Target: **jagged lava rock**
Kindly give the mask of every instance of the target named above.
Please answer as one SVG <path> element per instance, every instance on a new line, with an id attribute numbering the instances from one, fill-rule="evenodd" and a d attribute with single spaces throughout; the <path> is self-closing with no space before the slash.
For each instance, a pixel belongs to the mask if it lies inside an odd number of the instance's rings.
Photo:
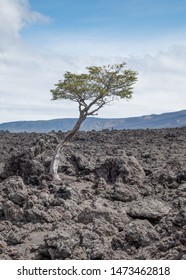
<path id="1" fill-rule="evenodd" d="M 181 128 L 149 130 L 113 130 L 82 132 L 78 132 L 74 138 L 72 144 L 65 148 L 61 155 L 59 172 L 62 182 L 53 182 L 49 173 L 50 162 L 57 144 L 64 139 L 65 133 L 53 131 L 47 134 L 37 133 L 18 133 L 0 132 L 0 259 L 78 259 L 92 259 L 96 260 L 103 259 L 178 259 L 182 260 L 186 258 L 186 210 L 186 163 L 185 159 L 186 143 L 185 139 L 186 127 Z"/>

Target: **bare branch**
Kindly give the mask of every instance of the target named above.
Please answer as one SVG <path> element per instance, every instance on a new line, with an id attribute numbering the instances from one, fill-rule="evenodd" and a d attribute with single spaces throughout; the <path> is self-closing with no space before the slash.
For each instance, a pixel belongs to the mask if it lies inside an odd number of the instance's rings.
<path id="1" fill-rule="evenodd" d="M 90 112 L 89 111 L 87 115 L 94 115 L 94 113 L 100 110 L 100 109 L 107 103 L 103 101 L 97 108 Z"/>

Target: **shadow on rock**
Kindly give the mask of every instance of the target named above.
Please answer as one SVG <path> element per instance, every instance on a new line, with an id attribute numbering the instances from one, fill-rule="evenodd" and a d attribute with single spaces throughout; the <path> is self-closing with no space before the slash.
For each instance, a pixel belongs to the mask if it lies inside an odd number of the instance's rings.
<path id="1" fill-rule="evenodd" d="M 14 154 L 6 161 L 3 171 L 0 176 L 2 180 L 6 179 L 11 176 L 20 176 L 23 180 L 25 184 L 29 184 L 38 185 L 40 184 L 40 178 L 39 178 L 44 172 L 44 168 L 42 164 L 36 160 L 35 160 L 31 151 L 27 150 L 25 150 L 25 151 Z"/>

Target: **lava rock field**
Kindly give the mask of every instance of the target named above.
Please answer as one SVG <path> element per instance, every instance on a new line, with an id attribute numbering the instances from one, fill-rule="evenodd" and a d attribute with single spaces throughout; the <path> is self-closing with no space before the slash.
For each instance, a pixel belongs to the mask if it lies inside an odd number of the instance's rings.
<path id="1" fill-rule="evenodd" d="M 56 146 L 64 137 L 65 133 L 60 131 L 47 133 L 12 133 L 0 130 L 0 259 L 10 259 L 53 260 L 57 259 L 96 260 L 140 259 L 159 260 L 186 260 L 186 127 L 150 130 L 110 130 L 82 132 L 78 132 L 73 141 L 62 153 L 59 171 L 61 182 L 53 182 L 49 173 L 50 162 Z"/>

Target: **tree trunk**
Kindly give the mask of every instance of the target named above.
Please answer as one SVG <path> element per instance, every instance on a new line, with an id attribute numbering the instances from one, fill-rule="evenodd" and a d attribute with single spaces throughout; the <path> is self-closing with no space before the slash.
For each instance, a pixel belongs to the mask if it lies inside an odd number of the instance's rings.
<path id="1" fill-rule="evenodd" d="M 80 128 L 81 125 L 84 120 L 86 119 L 87 115 L 81 115 L 80 113 L 80 116 L 72 130 L 68 132 L 63 141 L 58 144 L 55 151 L 53 158 L 50 165 L 50 173 L 52 176 L 53 180 L 57 181 L 61 181 L 61 180 L 58 174 L 58 168 L 60 160 L 61 155 L 61 151 L 64 150 L 65 147 L 69 146 L 69 143 Z"/>

